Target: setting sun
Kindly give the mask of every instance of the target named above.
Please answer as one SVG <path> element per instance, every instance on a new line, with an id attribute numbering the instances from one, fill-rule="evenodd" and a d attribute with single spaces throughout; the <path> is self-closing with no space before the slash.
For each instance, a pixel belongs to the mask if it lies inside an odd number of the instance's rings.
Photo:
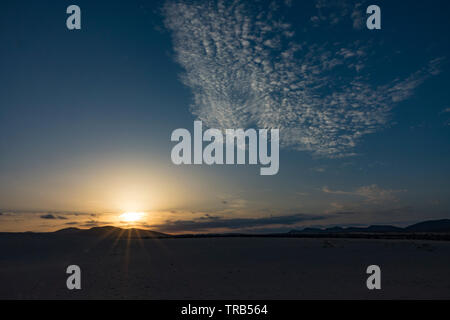
<path id="1" fill-rule="evenodd" d="M 144 213 L 140 212 L 126 212 L 121 215 L 120 216 L 121 220 L 125 221 L 126 222 L 136 222 L 142 220 L 142 219 L 145 215 Z"/>

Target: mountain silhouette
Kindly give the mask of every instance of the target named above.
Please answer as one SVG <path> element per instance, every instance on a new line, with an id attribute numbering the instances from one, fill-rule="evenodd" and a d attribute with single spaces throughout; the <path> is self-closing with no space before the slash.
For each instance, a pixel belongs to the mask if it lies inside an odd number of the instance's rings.
<path id="1" fill-rule="evenodd" d="M 293 230 L 289 231 L 289 234 L 325 234 L 348 233 L 450 233 L 450 219 L 444 219 L 438 220 L 426 221 L 414 224 L 404 228 L 388 225 L 374 225 L 367 227 L 349 227 L 345 228 L 341 227 L 334 227 L 322 229 L 318 228 L 307 228 L 300 230 Z"/>
<path id="2" fill-rule="evenodd" d="M 69 228 L 63 229 L 53 232 L 54 234 L 63 235 L 91 236 L 102 237 L 131 238 L 155 238 L 168 237 L 169 235 L 167 234 L 149 230 L 132 228 L 128 229 L 123 229 L 118 227 L 108 226 L 102 227 L 94 227 L 89 229 Z"/>

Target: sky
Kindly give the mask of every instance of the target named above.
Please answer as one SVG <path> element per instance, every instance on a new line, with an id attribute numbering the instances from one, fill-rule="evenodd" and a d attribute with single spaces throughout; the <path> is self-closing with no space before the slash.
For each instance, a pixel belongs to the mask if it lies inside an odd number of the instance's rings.
<path id="1" fill-rule="evenodd" d="M 0 173 L 0 231 L 51 231 L 68 227 L 84 228 L 108 225 L 137 227 L 172 233 L 235 232 L 282 232 L 304 227 L 359 226 L 374 224 L 408 225 L 423 220 L 450 218 L 450 82 L 448 1 L 348 1 L 344 0 L 272 1 L 7 1 L 0 5 Z M 255 165 L 173 165 L 170 156 L 174 143 L 169 139 L 176 128 L 185 128 L 192 132 L 195 119 L 210 128 L 280 128 L 280 170 L 275 176 L 261 176 Z M 66 9 L 71 3 L 81 7 L 81 30 L 68 30 Z M 381 8 L 381 30 L 368 30 L 366 8 L 375 3 Z M 144 213 L 138 221 L 124 221 L 124 212 Z"/>

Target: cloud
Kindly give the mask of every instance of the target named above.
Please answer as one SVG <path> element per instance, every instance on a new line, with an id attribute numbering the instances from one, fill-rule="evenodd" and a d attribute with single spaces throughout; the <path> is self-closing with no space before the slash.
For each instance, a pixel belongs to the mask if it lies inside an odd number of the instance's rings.
<path id="1" fill-rule="evenodd" d="M 450 113 L 450 107 L 448 107 L 444 109 L 440 112 L 440 115 L 446 115 Z M 447 119 L 445 123 L 445 125 L 450 126 L 450 119 Z"/>
<path id="2" fill-rule="evenodd" d="M 356 3 L 351 14 L 352 24 L 354 29 L 358 29 L 359 30 L 364 28 L 366 16 L 364 14 L 364 10 L 363 3 Z"/>
<path id="3" fill-rule="evenodd" d="M 317 11 L 316 15 L 312 16 L 310 19 L 314 27 L 325 25 L 335 26 L 337 24 L 346 21 L 350 21 L 354 29 L 359 30 L 363 29 L 365 26 L 365 22 L 367 18 L 366 9 L 369 3 L 364 0 L 356 2 L 353 0 L 315 0 L 315 6 Z"/>
<path id="4" fill-rule="evenodd" d="M 289 23 L 278 17 L 275 6 L 267 8 L 255 8 L 256 4 L 252 2 L 227 2 L 223 1 L 199 2 L 168 1 L 164 6 L 165 24 L 172 33 L 176 60 L 185 69 L 181 79 L 192 91 L 194 100 L 191 106 L 191 112 L 208 127 L 224 129 L 229 128 L 280 128 L 281 146 L 290 149 L 309 152 L 317 156 L 332 158 L 355 155 L 353 150 L 365 135 L 374 133 L 387 126 L 391 109 L 396 104 L 410 97 L 418 86 L 429 77 L 438 73 L 442 59 L 434 59 L 425 67 L 413 73 L 404 79 L 394 79 L 383 85 L 374 86 L 370 84 L 369 74 L 362 74 L 372 48 L 357 41 L 350 43 L 298 43 L 294 41 L 294 31 Z M 328 2 L 319 1 L 320 10 Z M 353 7 L 349 7 L 345 14 L 351 14 Z M 342 14 L 334 17 L 341 20 Z"/>
<path id="5" fill-rule="evenodd" d="M 227 209 L 232 209 L 236 210 L 245 208 L 249 206 L 248 201 L 244 199 L 238 198 L 230 198 L 222 201 L 222 204 L 226 206 Z"/>
<path id="6" fill-rule="evenodd" d="M 45 215 L 41 215 L 40 218 L 43 219 L 54 219 L 67 220 L 67 218 L 63 216 L 57 216 L 52 214 L 49 214 Z"/>
<path id="7" fill-rule="evenodd" d="M 290 226 L 301 222 L 321 220 L 327 218 L 327 216 L 304 214 L 293 214 L 294 215 L 264 217 L 262 218 L 243 218 L 225 219 L 221 217 L 207 215 L 194 220 L 169 220 L 162 224 L 150 226 L 154 229 L 166 232 L 191 232 L 208 231 L 212 229 L 229 229 L 234 230 L 248 228 L 276 225 L 281 225 Z"/>
<path id="8" fill-rule="evenodd" d="M 326 186 L 321 189 L 325 193 L 331 194 L 344 195 L 357 196 L 365 198 L 365 201 L 374 203 L 390 201 L 395 201 L 396 199 L 395 193 L 396 194 L 407 190 L 399 190 L 383 189 L 374 184 L 366 186 L 362 186 L 353 191 L 349 191 L 331 190 Z M 332 203 L 333 206 L 340 208 L 337 203 Z"/>
<path id="9" fill-rule="evenodd" d="M 3 213 L 14 214 L 18 214 L 16 215 L 23 214 L 38 214 L 59 215 L 73 215 L 77 216 L 82 215 L 90 215 L 91 213 L 75 211 L 59 211 L 51 210 L 53 211 L 44 210 L 46 211 L 38 210 L 21 210 L 7 209 L 4 208 L 0 209 Z"/>
<path id="10" fill-rule="evenodd" d="M 316 14 L 310 19 L 314 26 L 317 27 L 324 24 L 333 26 L 343 21 L 347 20 L 352 22 L 353 28 L 357 29 L 361 29 L 364 24 L 365 18 L 365 8 L 364 4 L 368 1 L 362 1 L 356 2 L 352 0 L 316 0 L 315 2 Z"/>
<path id="11" fill-rule="evenodd" d="M 334 214 L 339 215 L 354 215 L 358 214 L 357 212 L 353 211 L 339 211 L 341 212 L 337 211 L 339 212 L 334 212 Z"/>

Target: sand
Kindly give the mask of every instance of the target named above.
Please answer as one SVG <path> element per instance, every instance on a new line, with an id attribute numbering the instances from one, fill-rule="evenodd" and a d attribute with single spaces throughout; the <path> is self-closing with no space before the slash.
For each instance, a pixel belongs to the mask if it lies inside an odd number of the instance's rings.
<path id="1" fill-rule="evenodd" d="M 328 239 L 264 238 L 141 239 L 122 239 L 42 234 L 1 234 L 0 239 L 0 299 L 268 299 L 413 299 L 450 298 L 450 242 L 398 240 Z M 382 290 L 370 292 L 366 287 L 366 267 L 372 264 L 380 265 L 382 273 Z M 82 272 L 82 290 L 69 291 L 66 287 L 66 267 L 72 264 L 80 265 Z"/>

